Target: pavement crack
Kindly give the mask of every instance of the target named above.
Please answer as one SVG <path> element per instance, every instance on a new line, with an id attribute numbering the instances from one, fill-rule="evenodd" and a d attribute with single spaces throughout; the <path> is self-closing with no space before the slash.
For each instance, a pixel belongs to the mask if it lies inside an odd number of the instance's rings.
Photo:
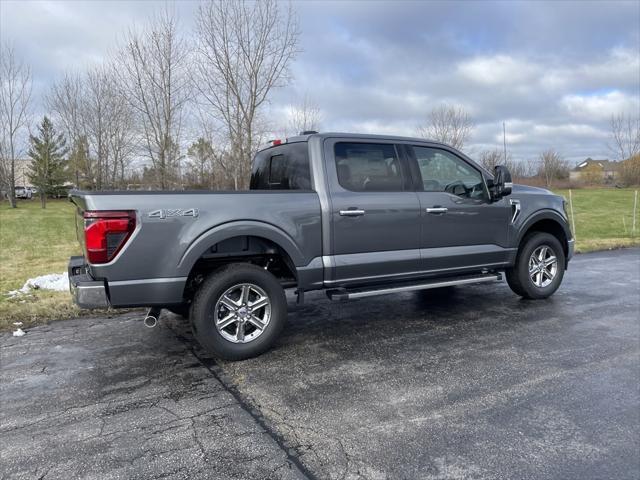
<path id="1" fill-rule="evenodd" d="M 190 420 L 191 424 L 192 436 L 201 453 L 204 459 L 205 458 L 206 460 L 207 455 L 203 444 L 198 436 L 196 427 L 195 423 L 195 419 L 191 418 Z"/>
<path id="2" fill-rule="evenodd" d="M 38 477 L 38 480 L 44 480 L 45 478 L 48 474 L 50 470 L 50 468 L 46 470 L 43 474 Z"/>
<path id="3" fill-rule="evenodd" d="M 224 374 L 215 360 L 201 357 L 195 349 L 192 343 L 184 336 L 172 328 L 168 327 L 174 334 L 179 341 L 181 341 L 202 366 L 206 368 L 218 382 L 236 401 L 239 407 L 246 412 L 283 452 L 289 462 L 293 465 L 309 480 L 314 480 L 317 478 L 303 463 L 297 451 L 287 448 L 286 441 L 282 435 L 268 425 L 262 414 L 247 401 L 237 388 L 231 383 L 223 380 Z"/>

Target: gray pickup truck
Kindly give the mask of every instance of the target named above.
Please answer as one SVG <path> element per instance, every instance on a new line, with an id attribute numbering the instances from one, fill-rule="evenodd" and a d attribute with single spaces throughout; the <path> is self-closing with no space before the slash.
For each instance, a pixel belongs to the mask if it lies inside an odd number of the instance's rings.
<path id="1" fill-rule="evenodd" d="M 500 165 L 491 173 L 448 145 L 412 138 L 355 134 L 308 132 L 286 140 L 276 140 L 255 155 L 249 191 L 145 192 L 71 192 L 70 199 L 77 207 L 77 230 L 85 255 L 69 259 L 70 289 L 77 305 L 86 308 L 150 307 L 145 323 L 154 325 L 162 307 L 189 318 L 195 335 L 204 348 L 222 358 L 236 360 L 258 355 L 273 344 L 287 321 L 286 289 L 295 289 L 300 303 L 307 291 L 324 289 L 331 300 L 343 300 L 407 291 L 501 280 L 503 274 L 514 293 L 529 299 L 543 299 L 553 294 L 560 285 L 574 246 L 563 198 L 543 189 L 513 185 L 508 170 Z"/>

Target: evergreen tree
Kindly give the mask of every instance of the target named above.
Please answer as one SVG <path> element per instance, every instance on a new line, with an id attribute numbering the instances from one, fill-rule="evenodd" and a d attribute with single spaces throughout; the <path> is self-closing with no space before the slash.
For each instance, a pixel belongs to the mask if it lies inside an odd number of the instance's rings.
<path id="1" fill-rule="evenodd" d="M 67 166 L 67 175 L 78 189 L 92 189 L 93 185 L 93 179 L 90 170 L 90 160 L 88 156 L 88 142 L 86 136 L 82 136 L 74 142 L 69 152 Z"/>
<path id="2" fill-rule="evenodd" d="M 46 115 L 42 122 L 38 127 L 38 132 L 37 136 L 30 135 L 30 148 L 28 154 L 31 159 L 31 165 L 29 177 L 30 181 L 38 188 L 42 208 L 46 208 L 46 201 L 47 195 L 53 193 L 56 187 L 62 184 L 65 179 L 65 171 L 66 161 L 64 157 L 67 152 L 66 146 L 66 142 L 62 134 L 57 134 L 52 123 Z"/>

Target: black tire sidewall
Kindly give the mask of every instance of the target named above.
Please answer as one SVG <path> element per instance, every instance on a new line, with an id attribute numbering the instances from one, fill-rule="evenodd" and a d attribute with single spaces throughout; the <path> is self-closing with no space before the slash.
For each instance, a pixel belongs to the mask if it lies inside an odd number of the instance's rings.
<path id="1" fill-rule="evenodd" d="M 191 310 L 191 321 L 194 335 L 204 349 L 223 359 L 236 360 L 249 358 L 258 355 L 268 349 L 275 342 L 286 322 L 287 314 L 287 305 L 284 291 L 279 282 L 274 276 L 262 268 L 249 264 L 234 264 L 212 273 L 210 277 L 204 282 L 194 298 Z M 257 339 L 245 344 L 236 344 L 225 339 L 215 327 L 214 318 L 215 305 L 220 297 L 228 289 L 240 283 L 252 283 L 263 289 L 271 301 L 271 318 L 264 332 Z"/>
<path id="2" fill-rule="evenodd" d="M 559 287 L 563 278 L 565 266 L 565 255 L 562 246 L 556 237 L 547 233 L 539 232 L 530 236 L 526 241 L 519 255 L 517 270 L 519 278 L 519 282 L 528 298 L 535 299 L 542 299 L 551 296 Z M 533 252 L 538 248 L 544 245 L 552 249 L 558 261 L 558 267 L 556 275 L 552 282 L 546 287 L 537 287 L 533 282 L 529 274 L 529 260 Z"/>
<path id="3" fill-rule="evenodd" d="M 190 305 L 188 304 L 184 304 L 180 305 L 173 305 L 165 308 L 168 310 L 172 313 L 183 318 L 188 319 L 190 315 Z"/>

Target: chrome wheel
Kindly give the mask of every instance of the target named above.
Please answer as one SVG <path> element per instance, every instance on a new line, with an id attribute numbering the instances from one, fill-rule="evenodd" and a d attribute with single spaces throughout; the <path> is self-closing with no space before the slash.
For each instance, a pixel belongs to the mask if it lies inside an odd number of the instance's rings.
<path id="1" fill-rule="evenodd" d="M 247 343 L 253 341 L 263 333 L 271 318 L 271 303 L 265 291 L 256 285 L 248 283 L 244 283 L 233 286 L 225 291 L 215 305 L 214 318 L 216 328 L 223 338 L 233 343 Z"/>
<path id="2" fill-rule="evenodd" d="M 541 245 L 534 250 L 529 260 L 529 276 L 536 287 L 540 288 L 544 288 L 551 284 L 555 277 L 558 271 L 558 260 L 553 250 L 548 245 Z"/>

